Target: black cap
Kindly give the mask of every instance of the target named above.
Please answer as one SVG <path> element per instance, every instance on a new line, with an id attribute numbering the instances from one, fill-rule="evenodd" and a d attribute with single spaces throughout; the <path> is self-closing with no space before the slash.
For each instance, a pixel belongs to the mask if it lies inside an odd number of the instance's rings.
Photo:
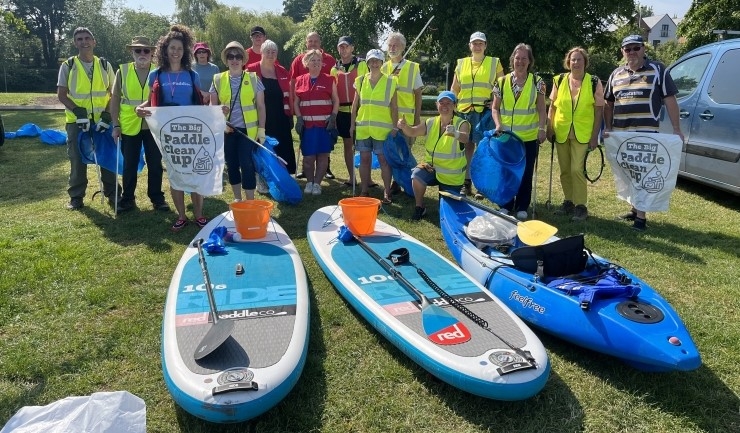
<path id="1" fill-rule="evenodd" d="M 349 36 L 341 36 L 338 41 L 337 46 L 344 45 L 342 44 L 354 45 L 353 42 L 352 38 Z"/>
<path id="2" fill-rule="evenodd" d="M 259 26 L 254 26 L 250 31 L 250 36 L 254 35 L 256 33 L 261 33 L 262 35 L 266 35 L 266 33 L 263 27 Z"/>

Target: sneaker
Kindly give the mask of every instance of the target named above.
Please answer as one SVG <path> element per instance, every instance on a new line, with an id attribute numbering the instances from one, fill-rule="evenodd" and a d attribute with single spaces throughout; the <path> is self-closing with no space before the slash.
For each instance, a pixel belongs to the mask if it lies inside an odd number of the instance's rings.
<path id="1" fill-rule="evenodd" d="M 641 231 L 641 232 L 646 230 L 646 219 L 635 217 L 634 222 L 632 227 L 634 230 Z"/>
<path id="2" fill-rule="evenodd" d="M 261 194 L 265 194 L 269 193 L 269 189 L 262 176 L 258 175 L 256 177 L 256 188 L 257 192 Z"/>
<path id="3" fill-rule="evenodd" d="M 300 172 L 295 175 L 296 180 L 297 179 L 301 179 L 305 178 L 305 176 L 304 172 Z"/>
<path id="4" fill-rule="evenodd" d="M 335 179 L 335 175 L 333 174 L 329 168 L 328 167 L 324 177 L 326 178 L 324 179 L 328 179 L 330 180 Z"/>
<path id="5" fill-rule="evenodd" d="M 468 196 L 472 195 L 472 183 L 470 179 L 466 179 L 460 191 L 460 194 L 464 196 Z"/>
<path id="6" fill-rule="evenodd" d="M 66 204 L 66 208 L 69 210 L 78 210 L 84 207 L 83 199 L 80 197 L 74 197 L 70 199 L 70 201 Z"/>
<path id="7" fill-rule="evenodd" d="M 312 189 L 312 195 L 319 195 L 322 193 L 322 189 L 320 184 L 318 183 L 314 183 Z"/>
<path id="8" fill-rule="evenodd" d="M 160 201 L 162 202 L 153 202 L 152 204 L 153 208 L 157 211 L 168 212 L 171 210 L 169 205 L 164 201 Z"/>
<path id="9" fill-rule="evenodd" d="M 188 224 L 188 220 L 186 219 L 179 219 L 170 227 L 171 231 L 176 233 L 180 231 Z"/>
<path id="10" fill-rule="evenodd" d="M 391 195 L 395 195 L 403 191 L 402 190 L 402 189 L 398 183 L 394 180 L 391 184 L 389 190 Z"/>
<path id="11" fill-rule="evenodd" d="M 426 209 L 427 208 L 423 207 L 416 206 L 412 218 L 412 220 L 417 221 L 421 220 L 424 217 L 426 213 Z"/>
<path id="12" fill-rule="evenodd" d="M 479 192 L 476 192 L 474 196 L 475 199 L 478 200 L 483 200 L 485 198 L 483 194 Z"/>
<path id="13" fill-rule="evenodd" d="M 528 216 L 527 212 L 522 210 L 523 211 L 518 211 L 516 214 L 516 218 L 519 220 L 526 220 Z"/>
<path id="14" fill-rule="evenodd" d="M 195 220 L 196 226 L 197 224 L 199 228 L 202 228 L 206 226 L 208 222 L 208 220 L 204 217 L 200 217 Z"/>
<path id="15" fill-rule="evenodd" d="M 304 192 L 306 194 L 312 194 L 313 192 L 313 187 L 314 183 L 310 182 L 308 182 L 305 187 Z"/>
<path id="16" fill-rule="evenodd" d="M 123 199 L 123 198 L 118 201 L 118 204 L 117 209 L 119 213 L 128 211 L 132 210 L 136 207 L 135 200 L 129 199 Z"/>
<path id="17" fill-rule="evenodd" d="M 576 222 L 580 222 L 586 220 L 588 217 L 588 211 L 586 206 L 584 205 L 577 205 L 574 209 L 574 214 L 572 218 L 571 217 L 571 221 Z"/>
<path id="18" fill-rule="evenodd" d="M 569 200 L 565 200 L 562 204 L 560 208 L 556 209 L 553 213 L 556 215 L 568 215 L 573 214 L 576 207 L 573 202 Z"/>
<path id="19" fill-rule="evenodd" d="M 617 216 L 617 219 L 627 221 L 635 221 L 636 217 L 636 211 L 633 209 L 628 212 Z"/>

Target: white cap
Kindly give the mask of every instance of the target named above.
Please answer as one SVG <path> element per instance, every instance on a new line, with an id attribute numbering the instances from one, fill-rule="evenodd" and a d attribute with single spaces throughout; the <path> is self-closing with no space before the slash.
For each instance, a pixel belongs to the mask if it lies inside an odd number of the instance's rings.
<path id="1" fill-rule="evenodd" d="M 483 32 L 477 31 L 479 32 L 474 32 L 470 37 L 470 38 L 469 42 L 473 42 L 477 40 L 485 42 L 487 42 L 486 36 Z"/>
<path id="2" fill-rule="evenodd" d="M 385 60 L 385 56 L 383 52 L 381 50 L 377 49 L 372 49 L 367 53 L 366 57 L 366 61 L 368 61 L 372 59 L 377 59 L 383 61 Z"/>

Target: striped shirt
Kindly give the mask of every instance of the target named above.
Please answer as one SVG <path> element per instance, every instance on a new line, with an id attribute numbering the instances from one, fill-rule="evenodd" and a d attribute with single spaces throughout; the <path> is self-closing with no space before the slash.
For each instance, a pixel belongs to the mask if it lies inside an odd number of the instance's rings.
<path id="1" fill-rule="evenodd" d="M 678 90 L 671 77 L 662 63 L 646 59 L 644 65 L 636 71 L 631 71 L 627 65 L 622 66 L 614 70 L 608 80 L 604 95 L 605 100 L 614 103 L 613 120 L 613 130 L 657 130 L 659 126 L 659 115 L 664 98 L 678 94 Z"/>

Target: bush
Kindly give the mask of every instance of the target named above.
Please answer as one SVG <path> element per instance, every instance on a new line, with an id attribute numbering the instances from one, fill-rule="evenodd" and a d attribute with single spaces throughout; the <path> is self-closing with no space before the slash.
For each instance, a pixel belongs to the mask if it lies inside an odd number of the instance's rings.
<path id="1" fill-rule="evenodd" d="M 58 69 L 49 69 L 29 68 L 14 64 L 5 66 L 4 77 L 4 83 L 3 90 L 10 92 L 36 92 L 40 93 L 51 92 L 56 92 L 56 86 L 58 74 Z"/>
<path id="2" fill-rule="evenodd" d="M 432 95 L 436 97 L 439 93 L 438 86 L 433 84 L 426 84 L 422 89 L 422 94 L 425 95 Z"/>

